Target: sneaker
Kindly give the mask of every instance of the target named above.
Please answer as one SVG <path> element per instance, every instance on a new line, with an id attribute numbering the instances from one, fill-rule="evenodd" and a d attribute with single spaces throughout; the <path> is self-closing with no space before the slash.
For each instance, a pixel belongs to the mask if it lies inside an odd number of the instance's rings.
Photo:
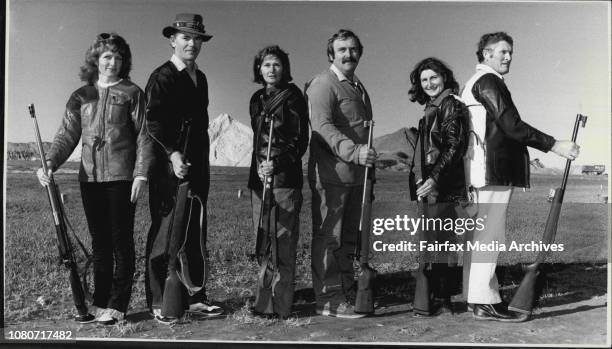
<path id="1" fill-rule="evenodd" d="M 95 306 L 91 305 L 89 309 L 93 314 L 95 317 L 95 321 L 97 321 L 104 313 L 108 309 Z"/>
<path id="2" fill-rule="evenodd" d="M 354 306 L 346 302 L 340 303 L 334 310 L 329 304 L 331 303 L 327 302 L 323 308 L 317 305 L 316 309 L 316 313 L 319 315 L 334 317 L 350 319 L 356 319 L 365 317 L 368 314 L 359 314 L 354 312 Z"/>
<path id="3" fill-rule="evenodd" d="M 84 315 L 76 315 L 74 320 L 81 324 L 86 324 L 96 322 L 96 316 L 93 315 L 89 313 L 88 313 Z"/>
<path id="4" fill-rule="evenodd" d="M 200 315 L 209 317 L 213 317 L 223 315 L 224 311 L 221 307 L 204 302 L 197 302 L 199 303 L 190 304 L 187 312 L 191 314 Z"/>
<path id="5" fill-rule="evenodd" d="M 104 325 L 112 325 L 124 319 L 125 315 L 124 313 L 117 310 L 110 308 L 106 308 L 102 313 L 97 319 L 97 322 Z"/>

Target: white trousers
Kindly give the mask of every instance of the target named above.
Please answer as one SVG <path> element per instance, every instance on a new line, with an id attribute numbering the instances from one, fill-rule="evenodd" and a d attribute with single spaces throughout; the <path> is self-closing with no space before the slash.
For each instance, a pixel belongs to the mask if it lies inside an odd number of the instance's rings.
<path id="1" fill-rule="evenodd" d="M 484 186 L 476 190 L 474 199 L 477 211 L 475 218 L 483 221 L 484 229 L 480 230 L 475 229 L 466 233 L 466 241 L 472 241 L 472 243 L 484 244 L 497 243 L 501 244 L 505 243 L 506 221 L 507 208 L 512 194 L 512 187 L 504 186 Z M 499 252 L 497 250 L 484 252 L 480 252 L 473 250 L 469 250 L 463 253 L 463 295 L 468 303 L 483 304 L 493 304 L 500 303 L 499 285 L 495 272 Z"/>

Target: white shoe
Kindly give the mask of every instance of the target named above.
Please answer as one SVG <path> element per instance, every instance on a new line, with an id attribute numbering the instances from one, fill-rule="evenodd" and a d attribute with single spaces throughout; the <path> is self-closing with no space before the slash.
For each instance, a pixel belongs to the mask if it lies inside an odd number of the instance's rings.
<path id="1" fill-rule="evenodd" d="M 92 306 L 89 307 L 90 312 L 95 316 L 95 321 L 99 321 L 98 320 L 103 314 L 108 309 L 104 308 L 103 308 L 92 305 Z"/>
<path id="2" fill-rule="evenodd" d="M 97 322 L 101 324 L 108 325 L 112 325 L 124 319 L 125 315 L 124 313 L 117 310 L 110 308 L 106 308 L 102 313 L 100 317 L 98 317 Z"/>
<path id="3" fill-rule="evenodd" d="M 215 305 L 208 304 L 204 302 L 200 302 L 189 305 L 189 309 L 186 311 L 193 314 L 202 315 L 210 317 L 218 316 L 223 314 L 224 310 L 220 307 Z"/>

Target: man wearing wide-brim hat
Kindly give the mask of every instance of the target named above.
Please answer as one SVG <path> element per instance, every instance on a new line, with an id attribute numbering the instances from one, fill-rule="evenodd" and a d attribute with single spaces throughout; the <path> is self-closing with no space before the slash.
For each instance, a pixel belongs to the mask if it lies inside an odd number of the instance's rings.
<path id="1" fill-rule="evenodd" d="M 209 187 L 209 140 L 207 131 L 209 119 L 207 108 L 209 103 L 207 79 L 195 62 L 203 43 L 213 38 L 206 33 L 201 14 L 178 14 L 172 24 L 164 28 L 162 34 L 169 39 L 173 52 L 171 59 L 153 71 L 146 87 L 146 120 L 148 132 L 155 145 L 155 164 L 150 175 L 149 197 L 152 223 L 148 235 L 146 253 L 147 264 L 146 277 L 147 304 L 157 321 L 164 324 L 171 324 L 179 321 L 186 311 L 206 316 L 221 315 L 221 309 L 209 303 L 205 295 L 206 269 L 206 205 Z M 180 210 L 181 198 L 177 189 L 180 183 L 190 192 L 185 200 L 186 210 Z"/>

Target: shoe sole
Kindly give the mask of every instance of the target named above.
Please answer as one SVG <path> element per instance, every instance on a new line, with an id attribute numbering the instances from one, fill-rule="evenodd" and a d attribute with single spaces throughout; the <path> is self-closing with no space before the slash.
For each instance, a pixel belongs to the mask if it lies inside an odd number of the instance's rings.
<path id="1" fill-rule="evenodd" d="M 187 310 L 186 313 L 193 315 L 205 317 L 216 317 L 220 316 L 224 314 L 224 312 L 214 313 L 209 313 L 198 311 L 193 311 Z"/>
<path id="2" fill-rule="evenodd" d="M 79 317 L 76 319 L 74 320 L 81 324 L 88 324 L 93 323 L 97 321 L 95 316 L 88 314 L 88 315 L 83 317 Z"/>
<path id="3" fill-rule="evenodd" d="M 179 319 L 167 320 L 162 320 L 164 319 L 157 316 L 155 316 L 155 320 L 159 323 L 165 325 L 170 325 L 177 324 L 179 321 Z"/>
<path id="4" fill-rule="evenodd" d="M 478 316 L 474 314 L 473 315 L 474 319 L 478 320 L 479 321 L 488 321 L 509 322 L 514 322 L 514 323 L 527 321 L 528 317 L 522 318 L 514 318 L 506 319 L 489 316 Z"/>
<path id="5" fill-rule="evenodd" d="M 328 310 L 324 310 L 322 311 L 318 310 L 316 311 L 317 315 L 340 318 L 349 319 L 357 319 L 362 318 L 367 316 L 367 314 L 356 314 L 352 315 L 336 314 L 332 313 Z"/>

